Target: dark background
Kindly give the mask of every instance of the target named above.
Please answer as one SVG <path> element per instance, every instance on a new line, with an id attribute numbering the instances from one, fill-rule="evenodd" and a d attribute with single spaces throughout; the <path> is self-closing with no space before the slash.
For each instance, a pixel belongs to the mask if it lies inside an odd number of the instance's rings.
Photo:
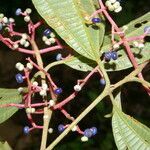
<path id="1" fill-rule="evenodd" d="M 82 129 L 89 128 L 95 125 L 98 129 L 98 134 L 93 138 L 88 141 L 90 142 L 82 143 L 80 140 L 81 136 L 76 133 L 69 133 L 55 149 L 58 150 L 80 150 L 84 149 L 91 150 L 115 150 L 116 148 L 113 137 L 111 125 L 111 118 L 106 118 L 103 116 L 111 112 L 112 108 L 111 104 L 109 100 L 105 99 L 80 122 L 79 124 Z M 28 121 L 25 114 L 24 110 L 19 110 L 13 117 L 4 123 L 0 125 L 0 134 L 1 140 L 7 140 L 14 150 L 38 150 L 40 145 L 41 135 L 41 131 L 37 130 L 33 131 L 30 135 L 27 136 L 23 135 L 22 130 L 24 126 L 29 125 Z M 150 115 L 149 102 L 149 98 L 143 89 L 140 84 L 131 83 L 129 84 L 125 84 L 122 88 L 122 96 L 123 110 L 127 113 L 148 126 L 150 126 L 150 122 L 149 119 Z M 20 61 L 24 62 L 26 56 L 19 53 L 14 52 L 10 51 L 7 47 L 0 43 L 0 87 L 12 88 L 16 88 L 19 86 L 16 82 L 14 77 L 17 72 L 14 68 L 16 62 Z M 65 107 L 72 116 L 78 116 L 97 96 L 103 88 L 99 84 L 99 79 L 97 74 L 90 79 L 90 81 L 76 99 Z M 146 0 L 141 1 L 131 0 L 122 0 L 123 11 L 118 14 L 112 14 L 119 26 L 121 26 L 138 17 L 144 14 L 149 11 L 150 1 Z M 67 96 L 71 92 L 73 88 L 72 87 L 76 84 L 76 80 L 84 78 L 87 73 L 75 71 L 65 66 L 57 67 L 51 71 L 52 76 L 57 85 L 63 88 L 64 92 L 62 98 Z M 24 11 L 24 9 L 29 7 L 33 9 L 32 17 L 34 21 L 41 19 L 38 15 L 32 4 L 30 0 L 0 0 L 0 12 L 4 13 L 7 17 L 15 17 L 17 24 L 16 30 L 23 32 L 26 30 L 25 23 L 23 22 L 23 18 L 14 16 L 15 9 L 21 7 Z M 61 113 L 56 111 L 52 118 L 52 123 L 49 125 L 54 128 L 54 133 L 50 135 L 48 139 L 48 144 L 58 136 L 57 125 L 62 124 L 70 123 Z M 109 74 L 112 83 L 117 82 L 130 72 L 133 70 L 129 69 L 118 72 L 110 73 Z M 51 53 L 53 54 L 44 55 L 44 62 L 47 63 L 54 61 L 56 53 Z M 146 80 L 150 81 L 150 71 L 148 65 L 144 70 L 144 76 Z M 36 122 L 42 125 L 42 118 L 43 117 L 39 116 L 35 118 Z M 41 29 L 37 34 L 37 41 L 41 35 Z M 42 28 L 43 29 L 47 27 L 46 23 Z M 41 42 L 40 44 L 41 48 L 43 45 Z"/>

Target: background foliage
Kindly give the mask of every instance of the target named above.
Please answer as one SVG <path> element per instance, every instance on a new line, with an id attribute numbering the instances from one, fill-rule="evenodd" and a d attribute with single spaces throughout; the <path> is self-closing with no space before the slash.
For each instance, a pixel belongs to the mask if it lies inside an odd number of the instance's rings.
<path id="1" fill-rule="evenodd" d="M 99 134 L 92 139 L 85 143 L 80 143 L 80 137 L 76 134 L 70 134 L 54 149 L 59 150 L 78 150 L 87 149 L 99 150 L 97 149 L 106 150 L 112 150 L 116 149 L 112 133 L 111 124 L 111 119 L 103 117 L 107 114 L 111 112 L 111 106 L 109 101 L 105 100 L 99 104 L 96 108 L 83 119 L 79 124 L 83 128 L 87 128 L 91 126 L 96 126 L 99 130 Z M 29 136 L 24 136 L 22 132 L 22 127 L 27 124 L 27 120 L 25 118 L 24 110 L 19 110 L 19 112 L 6 122 L 0 125 L 0 136 L 3 140 L 7 140 L 15 150 L 26 149 L 38 149 L 40 143 L 41 131 L 35 131 Z M 127 113 L 148 126 L 150 126 L 149 118 L 150 114 L 150 111 L 147 104 L 148 97 L 142 87 L 138 84 L 129 83 L 122 87 L 123 110 Z M 14 76 L 16 72 L 14 68 L 16 62 L 24 60 L 24 56 L 18 53 L 14 53 L 9 50 L 4 46 L 0 44 L 0 87 L 15 88 L 17 87 Z M 128 0 L 129 1 L 122 0 L 123 10 L 120 14 L 112 14 L 115 19 L 120 26 L 126 24 L 130 21 L 144 14 L 149 11 L 149 5 L 147 0 L 142 1 Z M 91 100 L 96 98 L 100 90 L 98 77 L 94 76 L 86 87 L 79 95 L 78 102 L 74 101 L 69 104 L 66 109 L 70 112 L 76 116 L 80 114 L 84 109 L 84 108 L 90 104 Z M 66 93 L 69 93 L 76 82 L 77 78 L 84 78 L 84 73 L 75 71 L 63 65 L 51 70 L 51 72 L 54 79 L 57 84 L 64 89 L 65 93 L 63 97 L 67 96 Z M 15 9 L 19 7 L 23 9 L 29 7 L 33 8 L 33 17 L 35 21 L 41 19 L 37 14 L 30 0 L 24 0 L 20 1 L 14 0 L 6 0 L 4 1 L 0 1 L 0 12 L 4 13 L 8 16 L 14 16 Z M 50 142 L 58 135 L 57 128 L 58 124 L 65 122 L 66 124 L 66 119 L 59 116 L 62 115 L 58 112 L 55 112 L 52 119 L 53 121 L 52 127 L 53 126 L 55 130 L 54 134 L 50 136 L 48 141 Z M 131 69 L 113 73 L 109 73 L 112 82 L 114 83 L 118 81 L 131 71 Z M 15 17 L 17 24 L 16 29 L 21 31 L 24 30 L 25 24 L 22 18 L 18 17 Z M 50 61 L 54 61 L 55 57 L 55 53 L 44 56 L 45 63 L 49 63 Z M 144 71 L 145 79 L 150 81 L 150 71 L 147 67 Z M 38 121 L 42 120 L 42 116 L 41 118 L 34 118 Z M 39 38 L 42 30 L 37 33 Z M 42 43 L 39 44 L 43 47 Z M 12 127 L 10 130 L 10 126 Z"/>

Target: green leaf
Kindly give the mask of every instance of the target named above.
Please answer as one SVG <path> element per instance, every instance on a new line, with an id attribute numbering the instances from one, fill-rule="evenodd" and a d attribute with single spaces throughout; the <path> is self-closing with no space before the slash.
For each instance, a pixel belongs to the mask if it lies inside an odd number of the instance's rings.
<path id="1" fill-rule="evenodd" d="M 115 139 L 116 144 L 119 150 L 128 150 L 126 149 L 133 150 L 149 150 L 150 148 L 150 129 L 144 125 L 133 118 L 125 114 L 116 106 L 114 106 L 114 112 L 113 116 L 112 121 L 113 134 Z"/>
<path id="2" fill-rule="evenodd" d="M 32 0 L 35 7 L 41 16 L 44 18 L 48 25 L 52 27 L 64 41 L 78 53 L 83 56 L 93 60 L 95 61 L 99 59 L 99 50 L 103 40 L 104 34 L 104 24 L 102 23 L 95 27 L 87 25 L 87 21 L 86 21 L 85 17 L 89 17 L 96 9 L 94 4 L 92 0 L 60 0 Z"/>
<path id="3" fill-rule="evenodd" d="M 0 88 L 0 106 L 3 105 L 13 103 L 20 103 L 22 101 L 22 97 L 19 93 L 17 89 L 8 89 Z M 5 121 L 11 117 L 18 109 L 15 107 L 3 107 L 5 108 L 0 108 L 0 123 L 1 123 Z"/>
<path id="4" fill-rule="evenodd" d="M 64 59 L 64 64 L 70 67 L 79 71 L 84 71 L 85 72 L 93 70 L 95 64 L 95 66 L 96 66 L 95 62 L 91 61 L 90 60 L 78 55 L 77 56 L 73 56 L 65 60 Z"/>
<path id="5" fill-rule="evenodd" d="M 126 25 L 129 28 L 125 31 L 126 37 L 131 37 L 141 35 L 144 33 L 144 27 L 146 26 L 150 26 L 150 22 L 149 17 L 150 19 L 150 13 L 148 13 L 143 16 L 135 20 L 130 22 L 130 23 Z M 115 61 L 110 61 L 110 62 L 105 64 L 105 67 L 107 71 L 117 71 L 129 68 L 133 66 L 130 61 L 124 49 L 122 48 L 118 50 L 118 52 L 119 58 Z M 138 48 L 131 48 L 132 51 L 139 65 L 145 61 L 150 59 L 150 42 L 145 42 L 145 46 L 143 50 L 139 50 Z M 102 52 L 105 52 L 111 49 L 112 49 L 111 40 L 110 35 L 108 35 L 104 37 L 104 40 L 103 45 L 101 49 Z M 141 25 L 138 27 L 137 29 L 137 25 Z M 132 44 L 131 42 L 130 44 Z"/>
<path id="6" fill-rule="evenodd" d="M 12 150 L 8 143 L 6 142 L 0 142 L 0 150 Z"/>

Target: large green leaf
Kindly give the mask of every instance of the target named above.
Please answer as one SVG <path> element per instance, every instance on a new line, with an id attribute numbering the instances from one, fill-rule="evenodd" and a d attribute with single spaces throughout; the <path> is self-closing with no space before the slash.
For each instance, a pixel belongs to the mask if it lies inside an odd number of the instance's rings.
<path id="1" fill-rule="evenodd" d="M 19 93 L 17 89 L 8 89 L 0 88 L 0 106 L 2 105 L 13 103 L 20 103 L 22 101 L 22 97 Z M 6 107 L 2 108 L 0 107 L 0 123 L 4 122 L 5 121 L 11 117 L 18 109 L 15 107 Z"/>
<path id="2" fill-rule="evenodd" d="M 144 125 L 133 118 L 125 114 L 116 106 L 114 108 L 114 113 L 112 119 L 112 123 L 113 133 L 115 140 L 117 146 L 119 150 L 128 150 L 126 149 L 133 150 L 150 150 L 150 129 Z"/>
<path id="3" fill-rule="evenodd" d="M 95 60 L 95 61 L 99 59 L 99 50 L 103 40 L 104 32 L 104 25 L 105 24 L 101 23 L 97 26 L 94 26 L 88 25 L 87 26 L 85 17 L 89 17 L 96 9 L 94 4 L 92 0 L 60 0 L 32 0 L 35 7 L 41 16 L 44 18 L 48 25 L 52 27 L 67 44 L 71 47 L 78 53 L 90 59 Z"/>
<path id="4" fill-rule="evenodd" d="M 135 20 L 130 22 L 130 23 L 126 25 L 125 26 L 129 27 L 127 28 L 129 29 L 125 30 L 126 37 L 131 37 L 141 35 L 144 33 L 144 27 L 149 26 L 150 26 L 150 13 L 148 13 L 143 16 Z M 125 69 L 129 68 L 133 66 L 130 61 L 124 49 L 125 48 L 122 48 L 118 50 L 118 52 L 119 58 L 115 61 L 110 61 L 108 64 L 107 62 L 105 66 L 107 70 L 108 71 L 116 71 Z M 141 50 L 137 48 L 131 48 L 132 52 L 133 52 L 138 63 L 139 64 L 143 63 L 145 61 L 150 59 L 150 42 L 145 41 L 145 46 L 143 50 Z M 103 47 L 102 45 L 101 51 L 104 52 L 108 51 L 112 48 L 110 35 L 108 35 L 104 37 Z M 131 42 L 130 44 L 132 44 Z"/>
<path id="5" fill-rule="evenodd" d="M 143 34 L 144 27 L 150 25 L 150 20 L 147 18 L 150 18 L 150 13 L 148 13 L 143 16 L 133 21 L 126 25 L 128 28 L 125 32 L 127 37 L 136 36 L 142 34 Z M 125 69 L 132 67 L 132 65 L 124 49 L 122 48 L 118 50 L 118 53 L 119 57 L 117 60 L 108 62 L 109 63 L 104 62 L 105 64 L 105 69 L 108 71 L 117 71 Z M 82 67 L 83 69 L 83 71 L 88 71 L 92 70 L 91 66 L 95 65 L 93 62 L 93 61 L 88 60 L 82 61 L 82 56 L 78 55 L 72 59 L 69 60 L 69 63 L 67 60 L 65 64 L 75 69 L 82 71 Z M 146 42 L 145 44 L 145 48 L 142 50 L 140 50 L 136 48 L 131 48 L 132 52 L 133 52 L 138 63 L 139 64 L 143 63 L 145 61 L 150 59 L 150 42 Z M 104 37 L 104 40 L 103 45 L 101 51 L 104 52 L 109 51 L 107 50 L 111 49 L 111 39 L 110 35 L 108 35 Z M 90 64 L 90 68 L 84 64 L 85 63 Z M 137 28 L 137 24 L 142 26 Z M 78 67 L 79 62 L 81 67 Z M 87 69 L 84 68 L 87 67 Z M 75 63 L 78 62 L 77 64 Z"/>
<path id="6" fill-rule="evenodd" d="M 0 142 L 0 150 L 12 150 L 8 143 L 6 142 Z"/>

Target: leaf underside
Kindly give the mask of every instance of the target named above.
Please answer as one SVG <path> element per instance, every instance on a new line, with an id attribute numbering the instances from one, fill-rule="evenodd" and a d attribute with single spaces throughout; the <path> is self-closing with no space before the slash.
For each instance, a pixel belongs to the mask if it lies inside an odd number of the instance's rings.
<path id="1" fill-rule="evenodd" d="M 20 103 L 22 101 L 22 97 L 19 93 L 17 89 L 6 89 L 0 88 L 0 106 L 3 105 L 13 103 Z M 3 107 L 5 108 L 0 108 L 0 123 L 2 123 L 11 117 L 18 109 L 15 107 Z"/>
<path id="2" fill-rule="evenodd" d="M 128 28 L 125 32 L 126 33 L 126 37 L 130 37 L 137 36 L 143 34 L 144 28 L 144 27 L 149 26 L 150 26 L 150 22 L 149 17 L 150 19 L 150 13 L 148 13 L 143 16 L 133 21 L 126 25 Z M 121 47 L 118 51 L 118 56 L 119 56 L 117 60 L 108 62 L 109 63 L 105 62 L 104 63 L 106 71 L 118 71 L 130 68 L 131 67 L 133 67 L 123 47 Z M 79 55 L 72 59 L 72 61 L 66 62 L 66 64 L 74 69 L 80 70 L 81 71 L 90 71 L 94 68 L 91 67 L 94 66 L 95 68 L 96 64 L 94 62 L 87 59 L 87 60 L 83 62 L 82 61 L 82 56 Z M 132 46 L 131 45 L 131 49 L 135 57 L 135 58 L 139 65 L 140 64 L 150 59 L 150 42 L 145 41 L 145 46 L 143 50 L 141 50 L 137 48 L 132 48 Z M 104 37 L 104 40 L 103 45 L 101 49 L 101 52 L 106 52 L 111 49 L 112 49 L 111 40 L 111 39 L 110 35 L 108 35 Z M 76 63 L 74 62 L 79 62 L 81 67 L 76 67 Z M 141 26 L 137 28 L 137 24 L 141 24 Z M 78 61 L 78 56 L 81 59 L 79 60 Z M 86 64 L 84 64 L 84 62 L 88 63 Z M 82 70 L 82 65 L 84 69 Z M 90 64 L 90 67 L 87 65 Z M 87 69 L 84 68 L 87 67 Z M 132 44 L 131 42 L 130 44 Z"/>
<path id="3" fill-rule="evenodd" d="M 133 150 L 150 150 L 150 129 L 144 125 L 133 118 L 125 114 L 116 107 L 115 109 L 114 107 L 114 113 L 112 119 L 113 134 L 114 136 L 117 147 L 120 150 L 128 150 L 126 149 Z"/>
<path id="4" fill-rule="evenodd" d="M 132 21 L 128 24 L 126 25 L 124 25 L 128 27 L 128 29 L 124 31 L 127 38 L 141 35 L 144 33 L 144 29 L 146 26 L 150 26 L 150 13 L 147 13 L 141 17 Z M 130 61 L 126 53 L 124 48 L 123 47 L 118 50 L 118 53 L 119 57 L 116 61 L 112 61 L 110 62 L 105 64 L 105 67 L 107 71 L 117 71 L 129 68 L 133 66 Z M 133 53 L 138 64 L 140 64 L 148 60 L 150 60 L 150 43 L 149 41 L 145 41 L 145 45 L 144 49 L 141 50 L 137 48 L 135 48 L 131 46 L 131 50 Z M 104 40 L 103 45 L 101 49 L 101 52 L 106 52 L 112 49 L 111 40 L 110 35 L 108 35 L 104 37 Z M 132 45 L 132 42 L 131 42 L 128 44 Z M 137 24 L 139 25 L 137 28 Z"/>
<path id="5" fill-rule="evenodd" d="M 89 59 L 91 59 L 95 61 L 100 58 L 99 57 L 99 50 L 103 40 L 104 32 L 104 24 L 102 23 L 98 26 L 94 27 L 90 25 L 86 24 L 86 20 L 85 17 L 89 17 L 96 9 L 94 4 L 92 0 L 60 0 L 32 0 L 35 7 L 41 16 L 44 18 L 48 25 L 52 27 L 67 44 L 71 47 L 78 53 Z"/>

